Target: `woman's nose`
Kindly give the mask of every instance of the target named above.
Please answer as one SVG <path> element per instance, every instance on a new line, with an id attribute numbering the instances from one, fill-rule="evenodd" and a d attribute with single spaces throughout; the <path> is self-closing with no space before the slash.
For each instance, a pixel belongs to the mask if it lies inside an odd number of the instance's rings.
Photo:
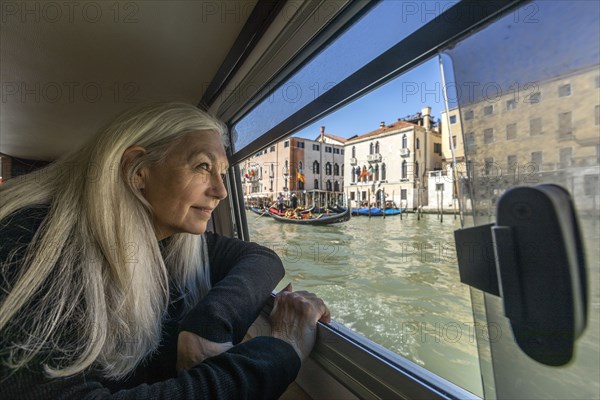
<path id="1" fill-rule="evenodd" d="M 223 178 L 220 174 L 218 174 L 214 176 L 213 175 L 211 187 L 212 195 L 220 200 L 226 199 L 227 195 L 227 190 L 225 186 L 225 182 Z"/>

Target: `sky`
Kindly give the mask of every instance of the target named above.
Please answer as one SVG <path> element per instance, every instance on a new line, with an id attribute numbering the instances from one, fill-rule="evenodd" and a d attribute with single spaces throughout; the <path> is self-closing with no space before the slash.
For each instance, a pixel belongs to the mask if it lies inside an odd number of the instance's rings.
<path id="1" fill-rule="evenodd" d="M 380 122 L 383 121 L 388 125 L 404 117 L 420 112 L 422 108 L 428 106 L 432 108 L 432 114 L 436 120 L 440 117 L 440 113 L 444 107 L 440 71 L 438 58 L 435 57 L 392 81 L 319 120 L 293 135 L 295 136 L 314 140 L 320 134 L 320 126 L 326 126 L 325 132 L 344 138 L 348 138 L 355 135 L 362 135 L 379 128 Z"/>
<path id="2" fill-rule="evenodd" d="M 542 2 L 530 3 L 522 8 L 506 15 L 484 30 L 448 50 L 443 59 L 450 107 L 485 100 L 492 102 L 502 93 L 514 93 L 516 99 L 522 99 L 538 81 L 550 79 L 568 72 L 595 65 L 600 62 L 600 45 L 599 2 L 571 1 L 566 8 L 564 2 Z M 326 132 L 345 138 L 355 135 L 361 135 L 377 129 L 382 120 L 388 125 L 399 118 L 421 111 L 422 107 L 431 106 L 434 118 L 439 119 L 444 106 L 440 67 L 437 56 L 400 77 L 298 132 L 294 135 L 314 140 L 318 136 L 322 125 L 326 127 Z M 379 34 L 391 35 L 396 38 L 404 36 L 418 28 L 418 24 L 426 21 L 426 16 L 436 14 L 431 1 L 427 7 L 421 5 L 424 15 L 416 19 L 417 9 L 400 8 L 397 2 L 384 1 L 382 8 L 373 12 L 398 13 L 400 19 L 406 17 L 406 26 L 400 29 L 373 33 L 358 25 L 358 32 L 352 32 L 345 49 L 342 43 L 339 47 L 347 52 L 353 46 L 364 46 L 369 42 L 357 43 L 357 36 L 368 35 L 377 40 Z M 568 33 L 555 29 L 562 24 L 572 27 Z M 573 37 L 590 39 L 575 43 Z M 505 47 L 511 51 L 497 51 Z M 546 42 L 552 37 L 551 46 Z M 455 77 L 460 86 L 454 85 Z M 452 64 L 450 57 L 458 62 Z M 406 4 L 427 4 L 410 2 Z M 377 15 L 378 20 L 385 17 Z"/>

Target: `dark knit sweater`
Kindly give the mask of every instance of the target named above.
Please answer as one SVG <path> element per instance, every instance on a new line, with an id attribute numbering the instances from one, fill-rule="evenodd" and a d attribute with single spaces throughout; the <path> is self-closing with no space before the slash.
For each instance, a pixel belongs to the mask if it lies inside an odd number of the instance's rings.
<path id="1" fill-rule="evenodd" d="M 259 337 L 240 343 L 251 323 L 255 320 L 269 295 L 284 273 L 280 259 L 274 252 L 256 244 L 207 233 L 212 288 L 208 295 L 187 314 L 183 316 L 182 303 L 178 293 L 172 290 L 168 314 L 162 325 L 163 335 L 157 352 L 147 358 L 125 379 L 117 381 L 105 380 L 93 370 L 64 379 L 50 379 L 44 376 L 39 365 L 13 372 L 0 365 L 0 399 L 105 399 L 270 399 L 279 397 L 296 377 L 300 367 L 300 360 L 293 348 L 286 342 L 272 337 Z M 49 210 L 47 206 L 37 206 L 22 210 L 0 221 L 0 265 L 8 260 L 9 252 L 18 251 L 10 260 L 17 263 Z M 235 346 L 225 353 L 208 359 L 195 367 L 177 374 L 175 370 L 177 336 L 180 330 L 190 331 L 214 342 L 232 342 Z M 11 272 L 10 276 L 0 276 L 0 302 L 15 278 Z"/>

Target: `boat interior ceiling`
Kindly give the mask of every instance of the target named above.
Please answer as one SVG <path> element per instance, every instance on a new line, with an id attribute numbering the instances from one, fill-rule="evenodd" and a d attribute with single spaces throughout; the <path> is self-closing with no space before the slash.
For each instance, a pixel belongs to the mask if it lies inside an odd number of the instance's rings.
<path id="1" fill-rule="evenodd" d="M 51 161 L 83 143 L 114 115 L 138 103 L 154 101 L 182 101 L 198 104 L 227 121 L 284 68 L 296 68 L 290 62 L 323 28 L 331 23 L 351 3 L 347 1 L 329 2 L 329 13 L 319 13 L 320 18 L 311 18 L 325 2 L 272 0 L 253 2 L 227 1 L 175 1 L 42 3 L 38 2 L 3 2 L 0 47 L 2 97 L 0 119 L 0 154 L 23 159 Z M 243 81 L 246 85 L 244 91 L 235 91 Z"/>

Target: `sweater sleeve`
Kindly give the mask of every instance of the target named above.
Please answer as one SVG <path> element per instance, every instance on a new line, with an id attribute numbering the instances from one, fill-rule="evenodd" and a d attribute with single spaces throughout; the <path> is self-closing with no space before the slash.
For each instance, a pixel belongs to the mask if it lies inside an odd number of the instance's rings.
<path id="1" fill-rule="evenodd" d="M 291 345 L 281 340 L 270 337 L 258 337 L 241 344 L 218 356 L 210 358 L 199 365 L 181 373 L 178 377 L 152 384 L 143 384 L 127 390 L 121 390 L 113 393 L 93 374 L 80 374 L 69 378 L 57 379 L 46 378 L 41 372 L 35 373 L 25 369 L 2 379 L 0 383 L 0 399 L 51 399 L 58 398 L 66 400 L 97 399 L 133 400 L 144 399 L 169 400 L 182 399 L 277 399 L 295 378 L 299 370 L 301 362 Z"/>
<path id="2" fill-rule="evenodd" d="M 271 250 L 258 244 L 225 237 L 210 233 L 206 233 L 208 246 L 212 288 L 209 292 L 184 318 L 180 326 L 180 330 L 190 331 L 211 341 L 221 343 L 227 342 L 238 343 L 242 340 L 249 327 L 257 317 L 264 304 L 277 284 L 284 277 L 284 270 L 280 258 Z"/>

